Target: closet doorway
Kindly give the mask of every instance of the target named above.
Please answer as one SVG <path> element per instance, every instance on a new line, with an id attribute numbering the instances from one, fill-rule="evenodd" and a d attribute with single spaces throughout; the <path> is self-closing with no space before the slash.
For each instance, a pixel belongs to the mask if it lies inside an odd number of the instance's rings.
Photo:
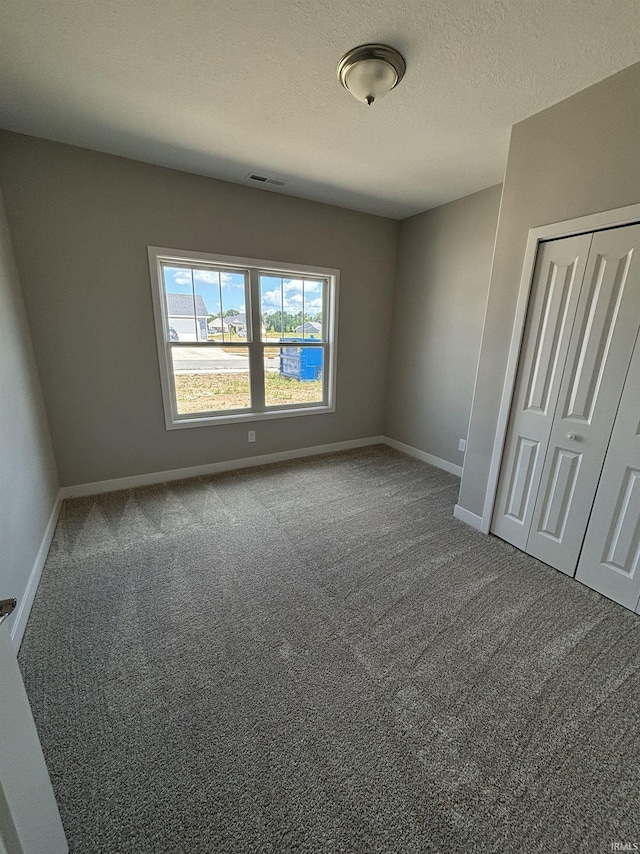
<path id="1" fill-rule="evenodd" d="M 529 299 L 499 473 L 490 531 L 548 564 L 594 588 L 628 608 L 640 612 L 640 342 L 640 224 L 631 224 L 537 242 Z"/>

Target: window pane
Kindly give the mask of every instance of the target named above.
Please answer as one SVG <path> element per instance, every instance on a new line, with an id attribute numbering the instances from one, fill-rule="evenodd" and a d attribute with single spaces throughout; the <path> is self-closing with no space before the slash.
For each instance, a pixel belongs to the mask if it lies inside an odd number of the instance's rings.
<path id="1" fill-rule="evenodd" d="M 279 406 L 288 404 L 323 403 L 323 349 L 318 347 L 284 346 L 282 347 L 266 347 L 264 360 L 265 402 L 267 406 Z"/>
<path id="2" fill-rule="evenodd" d="M 251 405 L 248 348 L 244 347 L 195 347 L 172 347 L 171 351 L 177 408 L 179 415 L 203 412 L 220 412 L 239 409 L 249 409 Z"/>
<path id="3" fill-rule="evenodd" d="M 208 341 L 246 340 L 247 335 L 246 306 L 246 274 L 242 271 L 228 271 L 209 268 L 172 266 L 163 264 L 164 287 L 169 341 Z"/>
<path id="4" fill-rule="evenodd" d="M 196 312 L 193 289 L 192 270 L 188 268 L 176 267 L 163 265 L 164 290 L 166 302 L 167 328 L 166 332 L 169 341 L 197 341 Z"/>
<path id="5" fill-rule="evenodd" d="M 199 310 L 197 317 L 199 328 L 199 340 L 222 340 L 220 320 L 221 311 L 220 274 L 218 270 L 205 270 L 195 268 L 193 272 L 193 283 L 196 305 Z"/>
<path id="6" fill-rule="evenodd" d="M 246 314 L 246 276 L 244 272 L 202 269 L 194 270 L 195 290 L 196 296 L 201 296 L 209 309 L 207 328 L 209 340 L 220 341 L 233 341 L 248 340 L 247 336 L 249 331 Z"/>
<path id="7" fill-rule="evenodd" d="M 306 339 L 325 340 L 325 333 L 323 319 L 323 300 L 325 281 L 260 274 L 261 313 L 263 321 L 263 340 L 302 340 Z"/>

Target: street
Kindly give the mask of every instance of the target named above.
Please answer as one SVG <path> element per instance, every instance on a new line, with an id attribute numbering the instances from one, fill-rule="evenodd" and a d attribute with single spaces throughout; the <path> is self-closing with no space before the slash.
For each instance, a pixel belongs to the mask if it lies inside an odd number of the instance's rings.
<path id="1" fill-rule="evenodd" d="M 204 348 L 193 346 L 195 347 L 173 347 L 173 365 L 176 373 L 196 372 L 200 373 L 239 372 L 245 372 L 249 370 L 249 361 L 247 355 L 236 355 L 217 347 Z M 279 371 L 279 356 L 265 358 L 265 369 L 272 371 Z"/>

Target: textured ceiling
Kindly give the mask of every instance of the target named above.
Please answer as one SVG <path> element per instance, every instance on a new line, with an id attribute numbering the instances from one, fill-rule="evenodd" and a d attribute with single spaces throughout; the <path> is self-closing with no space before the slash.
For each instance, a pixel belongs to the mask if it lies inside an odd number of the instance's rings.
<path id="1" fill-rule="evenodd" d="M 511 125 L 640 60 L 640 2 L 634 0 L 293 0 L 57 0 L 2 0 L 0 31 L 0 127 L 254 186 L 245 177 L 250 170 L 285 179 L 285 189 L 268 189 L 397 218 L 407 216 L 499 182 L 503 175 Z M 385 41 L 400 50 L 407 62 L 406 78 L 388 97 L 369 108 L 356 102 L 337 82 L 334 69 L 345 50 L 368 41 Z"/>

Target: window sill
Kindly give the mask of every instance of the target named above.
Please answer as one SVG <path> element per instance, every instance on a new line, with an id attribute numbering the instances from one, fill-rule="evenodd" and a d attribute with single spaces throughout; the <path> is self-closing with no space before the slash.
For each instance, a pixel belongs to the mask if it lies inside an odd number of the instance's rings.
<path id="1" fill-rule="evenodd" d="M 335 412 L 335 406 L 318 404 L 320 405 L 310 407 L 286 408 L 270 410 L 265 412 L 257 412 L 235 413 L 227 415 L 217 415 L 193 417 L 186 417 L 166 423 L 166 429 L 170 430 L 190 428 L 218 426 L 235 423 L 250 422 L 266 420 L 308 416 L 331 413 Z"/>

